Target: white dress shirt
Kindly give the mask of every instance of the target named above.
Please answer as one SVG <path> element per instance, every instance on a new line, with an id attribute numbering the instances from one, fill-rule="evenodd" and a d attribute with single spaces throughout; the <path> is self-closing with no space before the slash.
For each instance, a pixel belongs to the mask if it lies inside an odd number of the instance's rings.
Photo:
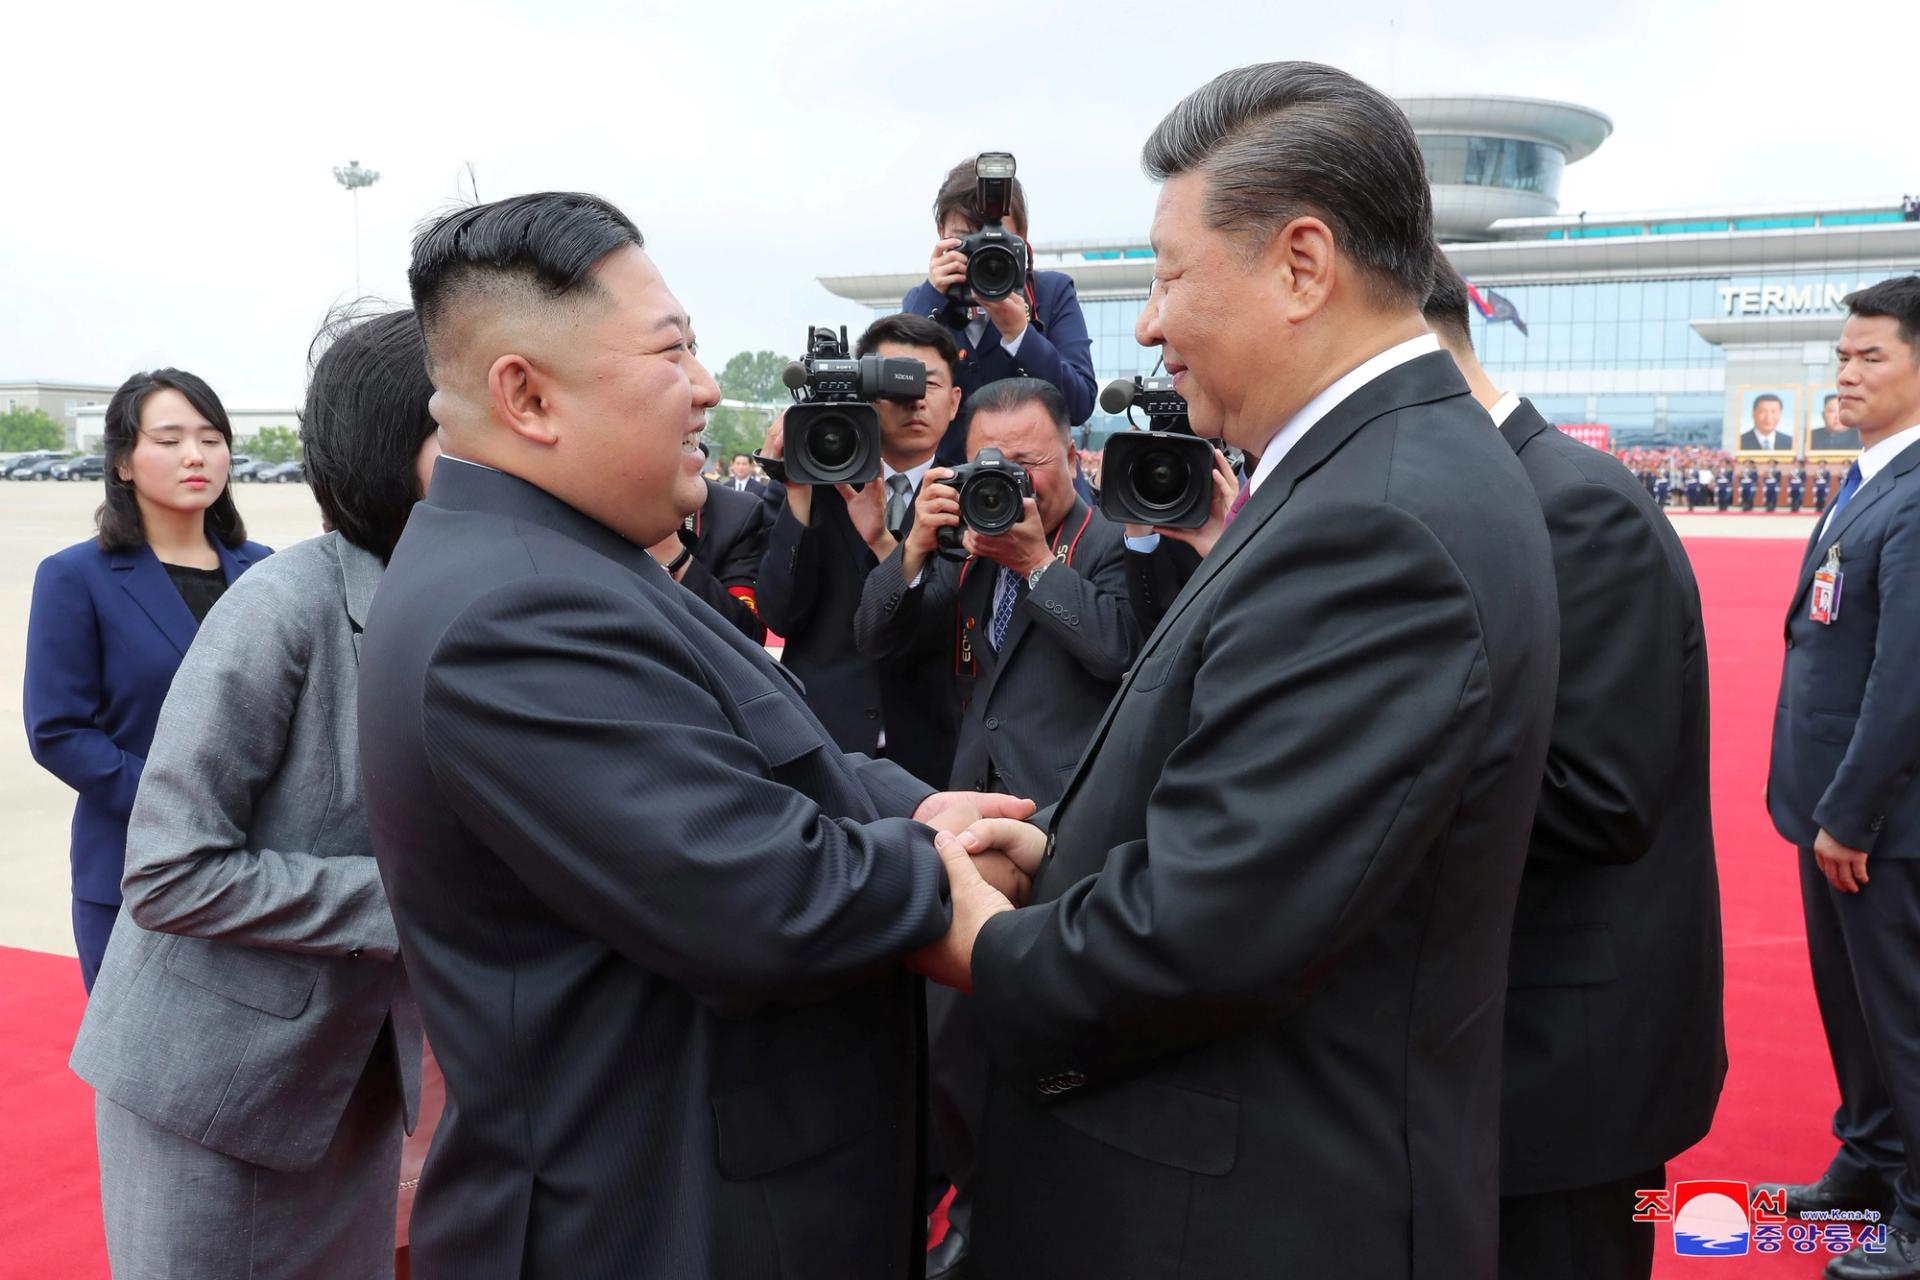
<path id="1" fill-rule="evenodd" d="M 1430 333 L 1424 333 L 1385 350 L 1343 375 L 1313 398 L 1271 437 L 1249 482 L 1249 494 L 1254 493 L 1307 432 L 1340 404 L 1373 380 L 1414 359 L 1440 350 L 1438 338 Z"/>
<path id="2" fill-rule="evenodd" d="M 1488 411 L 1496 428 L 1503 427 L 1506 421 L 1519 406 L 1520 398 L 1516 392 L 1506 390 Z"/>
<path id="3" fill-rule="evenodd" d="M 1920 441 L 1920 423 L 1888 436 L 1860 453 L 1855 461 L 1861 472 L 1861 490 L 1872 481 L 1874 477 L 1910 446 Z M 1822 536 L 1838 509 L 1831 507 L 1822 521 L 1821 530 Z M 1859 490 L 1849 497 L 1849 503 L 1857 499 Z"/>
<path id="4" fill-rule="evenodd" d="M 967 325 L 966 332 L 970 348 L 977 351 L 985 335 L 991 319 L 982 311 Z M 1010 341 L 1002 337 L 1000 346 L 1011 357 L 1016 357 L 1030 324 Z"/>

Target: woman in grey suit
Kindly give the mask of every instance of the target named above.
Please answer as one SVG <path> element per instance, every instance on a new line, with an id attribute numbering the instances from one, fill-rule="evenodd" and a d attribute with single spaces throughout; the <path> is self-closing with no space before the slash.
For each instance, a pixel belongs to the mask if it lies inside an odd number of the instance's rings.
<path id="1" fill-rule="evenodd" d="M 168 693 L 130 819 L 122 909 L 73 1053 L 72 1068 L 94 1087 L 107 1245 L 116 1280 L 368 1280 L 392 1275 L 400 1145 L 418 1107 L 420 1024 L 371 846 L 360 777 L 356 710 L 360 632 L 380 576 L 436 452 L 423 345 L 412 312 L 398 312 L 323 330 L 301 422 L 306 474 L 331 532 L 291 547 L 240 579 L 206 618 Z"/>

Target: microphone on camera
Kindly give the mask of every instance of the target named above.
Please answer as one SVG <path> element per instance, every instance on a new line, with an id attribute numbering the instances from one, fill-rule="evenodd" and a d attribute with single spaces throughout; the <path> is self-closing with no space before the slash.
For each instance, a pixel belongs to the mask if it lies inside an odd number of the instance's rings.
<path id="1" fill-rule="evenodd" d="M 791 391 L 799 390 L 807 384 L 809 376 L 808 368 L 800 361 L 789 361 L 782 370 L 781 379 L 785 387 Z"/>
<path id="2" fill-rule="evenodd" d="M 1100 408 L 1106 413 L 1116 415 L 1123 413 L 1134 403 L 1137 387 L 1136 382 L 1128 377 L 1110 381 L 1101 391 L 1099 397 Z"/>

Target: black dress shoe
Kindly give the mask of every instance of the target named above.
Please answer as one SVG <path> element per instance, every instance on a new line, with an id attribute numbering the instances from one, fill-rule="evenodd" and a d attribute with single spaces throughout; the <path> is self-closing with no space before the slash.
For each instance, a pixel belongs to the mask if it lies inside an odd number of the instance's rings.
<path id="1" fill-rule="evenodd" d="M 968 1275 L 966 1237 L 961 1231 L 950 1228 L 940 1242 L 928 1251 L 926 1259 L 926 1280 L 961 1280 Z"/>
<path id="2" fill-rule="evenodd" d="M 1758 1190 L 1766 1192 L 1785 1191 L 1785 1213 L 1790 1219 L 1805 1211 L 1876 1210 L 1885 1218 L 1890 1216 L 1895 1206 L 1895 1198 L 1891 1188 L 1885 1181 L 1871 1175 L 1860 1181 L 1840 1181 L 1830 1171 L 1812 1184 L 1759 1184 Z"/>
<path id="3" fill-rule="evenodd" d="M 1828 1263 L 1824 1273 L 1830 1280 L 1913 1280 L 1920 1277 L 1920 1237 L 1890 1225 L 1885 1236 L 1884 1252 L 1868 1253 L 1859 1245 Z"/>

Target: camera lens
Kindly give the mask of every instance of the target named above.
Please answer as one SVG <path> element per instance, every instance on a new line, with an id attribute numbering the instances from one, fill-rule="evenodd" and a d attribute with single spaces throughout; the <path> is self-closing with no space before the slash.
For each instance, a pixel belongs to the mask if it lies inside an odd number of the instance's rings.
<path id="1" fill-rule="evenodd" d="M 1012 294 L 1020 283 L 1020 265 L 1014 253 L 1006 246 L 990 245 L 976 250 L 968 260 L 968 282 L 975 294 L 984 299 L 995 300 Z"/>
<path id="2" fill-rule="evenodd" d="M 820 418 L 806 437 L 805 448 L 819 470 L 828 471 L 845 467 L 851 460 L 858 446 L 858 435 L 851 421 L 837 414 Z"/>
<path id="3" fill-rule="evenodd" d="M 1130 469 L 1127 479 L 1133 492 L 1144 506 L 1154 511 L 1167 510 L 1180 506 L 1186 496 L 1188 468 L 1171 450 L 1156 448 L 1143 452 Z"/>
<path id="4" fill-rule="evenodd" d="M 990 535 L 1004 533 L 1018 523 L 1022 508 L 1020 497 L 1012 482 L 1005 476 L 988 474 L 976 477 L 967 485 L 962 496 L 962 516 L 966 525 L 978 532 Z"/>

